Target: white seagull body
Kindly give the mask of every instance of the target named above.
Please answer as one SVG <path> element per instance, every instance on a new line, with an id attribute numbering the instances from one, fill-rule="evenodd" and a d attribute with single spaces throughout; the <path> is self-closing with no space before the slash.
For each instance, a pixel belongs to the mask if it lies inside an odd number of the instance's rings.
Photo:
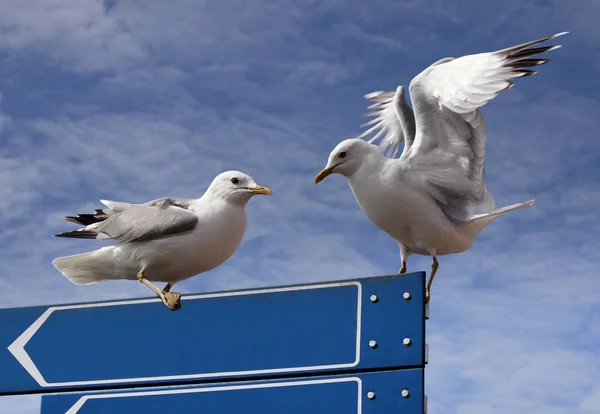
<path id="1" fill-rule="evenodd" d="M 509 212 L 530 206 L 532 200 L 497 209 L 484 181 L 486 132 L 485 123 L 479 109 L 500 92 L 513 86 L 511 79 L 527 76 L 536 73 L 526 68 L 547 63 L 549 59 L 530 59 L 534 55 L 556 49 L 561 46 L 530 47 L 565 34 L 565 32 L 494 52 L 440 59 L 411 80 L 409 91 L 414 110 L 406 102 L 404 87 L 399 86 L 395 92 L 373 92 L 365 97 L 376 102 L 370 108 L 375 119 L 364 125 L 374 125 L 359 137 L 341 142 L 330 154 L 327 165 L 315 178 L 316 184 L 334 172 L 346 176 L 359 206 L 370 220 L 396 240 L 400 248 L 401 266 L 399 273 L 406 273 L 406 260 L 411 254 L 430 255 L 433 259 L 432 271 L 425 291 L 428 300 L 432 281 L 438 267 L 436 256 L 462 252 L 469 249 L 480 232 L 495 219 Z M 395 158 L 402 140 L 405 146 L 399 158 Z M 379 132 L 367 142 L 361 139 L 375 131 Z M 380 147 L 371 143 L 382 137 Z"/>
<path id="2" fill-rule="evenodd" d="M 179 294 L 170 292 L 170 288 L 176 283 L 216 267 L 230 258 L 242 241 L 246 226 L 245 205 L 254 194 L 271 194 L 271 189 L 257 185 L 248 175 L 233 170 L 218 175 L 200 199 L 164 198 L 141 204 L 133 204 L 101 200 L 109 209 L 97 210 L 95 214 L 83 214 L 65 219 L 86 226 L 81 229 L 56 235 L 60 237 L 104 239 L 114 239 L 120 242 L 91 252 L 58 258 L 53 261 L 53 265 L 74 284 L 82 285 L 95 283 L 102 280 L 137 279 L 149 286 L 172 309 L 179 308 Z M 167 282 L 167 286 L 161 292 L 147 281 Z"/>

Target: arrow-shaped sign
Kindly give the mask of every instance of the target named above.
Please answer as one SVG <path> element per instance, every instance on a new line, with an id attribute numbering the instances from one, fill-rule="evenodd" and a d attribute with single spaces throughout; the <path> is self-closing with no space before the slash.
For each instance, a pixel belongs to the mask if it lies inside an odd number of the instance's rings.
<path id="1" fill-rule="evenodd" d="M 311 372 L 336 372 L 383 367 L 415 367 L 424 365 L 424 273 L 374 278 L 326 283 L 184 296 L 185 308 L 175 313 L 165 312 L 158 299 L 148 299 L 0 310 L 0 345 L 6 351 L 0 351 L 0 364 L 3 374 L 0 380 L 0 394 L 47 391 L 53 389 L 93 389 L 110 385 L 182 383 L 188 381 L 258 377 L 274 377 Z"/>
<path id="2" fill-rule="evenodd" d="M 194 414 L 201 412 L 227 414 L 246 414 L 250 413 L 273 414 L 329 414 L 333 413 L 354 414 L 386 414 L 393 413 L 424 414 L 423 368 L 398 371 L 390 371 L 308 379 L 264 381 L 254 381 L 204 386 L 172 387 L 130 391 L 109 391 L 90 394 L 83 393 L 48 395 L 42 397 L 42 414 L 85 414 L 130 413 L 161 414 L 165 413 Z"/>

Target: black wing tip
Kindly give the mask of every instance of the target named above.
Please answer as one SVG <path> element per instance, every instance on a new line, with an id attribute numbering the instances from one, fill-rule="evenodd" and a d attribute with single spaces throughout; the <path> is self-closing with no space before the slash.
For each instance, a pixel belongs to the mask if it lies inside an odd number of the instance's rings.
<path id="1" fill-rule="evenodd" d="M 503 66 L 513 69 L 515 73 L 514 78 L 518 78 L 530 76 L 538 73 L 534 70 L 526 69 L 531 67 L 540 66 L 549 63 L 552 59 L 544 58 L 535 58 L 534 56 L 561 48 L 563 45 L 553 45 L 538 47 L 531 47 L 558 37 L 568 34 L 569 32 L 565 31 L 520 45 L 502 50 L 501 52 L 506 53 L 505 58 L 507 61 Z"/>
<path id="2" fill-rule="evenodd" d="M 91 224 L 101 222 L 107 219 L 109 217 L 101 210 L 96 210 L 95 214 L 78 214 L 75 216 L 66 216 L 62 218 L 65 220 L 77 224 L 87 226 Z"/>
<path id="3" fill-rule="evenodd" d="M 508 62 L 502 66 L 509 67 L 517 69 L 530 67 L 535 66 L 540 66 L 549 63 L 552 59 L 545 58 L 543 59 L 519 59 L 516 61 Z"/>
<path id="4" fill-rule="evenodd" d="M 545 42 L 562 36 L 566 35 L 570 33 L 570 31 L 564 31 L 562 32 L 556 33 L 552 35 L 543 37 L 528 43 L 537 44 Z"/>
<path id="5" fill-rule="evenodd" d="M 77 230 L 55 234 L 54 233 L 54 237 L 65 238 L 77 238 L 94 239 L 96 238 L 98 233 L 97 232 L 83 229 L 79 229 L 81 230 Z"/>
<path id="6" fill-rule="evenodd" d="M 514 77 L 516 78 L 520 78 L 530 76 L 538 73 L 536 71 L 524 69 L 519 69 L 514 71 L 514 72 L 518 74 Z"/>
<path id="7" fill-rule="evenodd" d="M 508 54 L 506 58 L 511 59 L 526 60 L 524 58 L 530 57 L 535 55 L 539 55 L 539 54 L 556 50 L 562 47 L 562 45 L 554 45 L 550 46 L 535 48 L 528 48 L 522 49 Z M 530 59 L 537 61 L 543 61 L 546 59 Z"/>
<path id="8" fill-rule="evenodd" d="M 494 53 L 506 54 L 506 56 L 510 58 L 523 57 L 529 56 L 557 49 L 563 46 L 562 45 L 558 45 L 534 48 L 531 47 L 537 45 L 570 33 L 571 32 L 565 31 L 548 36 L 503 49 Z"/>

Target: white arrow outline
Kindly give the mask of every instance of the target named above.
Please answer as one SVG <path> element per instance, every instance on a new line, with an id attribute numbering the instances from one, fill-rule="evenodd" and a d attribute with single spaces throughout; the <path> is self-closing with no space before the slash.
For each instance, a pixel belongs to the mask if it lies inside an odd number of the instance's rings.
<path id="1" fill-rule="evenodd" d="M 136 382 L 146 382 L 162 380 L 180 380 L 215 377 L 223 377 L 280 373 L 284 373 L 309 370 L 322 370 L 340 368 L 348 368 L 357 366 L 360 361 L 360 351 L 362 304 L 362 284 L 357 281 L 313 285 L 309 285 L 279 288 L 275 288 L 193 295 L 180 298 L 184 300 L 188 300 L 235 296 L 251 295 L 282 292 L 319 289 L 350 286 L 357 286 L 357 311 L 356 350 L 355 361 L 350 363 L 270 369 L 242 371 L 222 372 L 134 378 L 124 378 L 100 380 L 91 380 L 49 383 L 45 379 L 27 352 L 24 348 L 53 312 L 62 310 L 114 306 L 160 302 L 160 298 L 85 304 L 57 306 L 50 307 L 34 322 L 9 346 L 8 350 L 14 357 L 41 387 L 56 387 L 113 384 Z"/>
<path id="2" fill-rule="evenodd" d="M 362 414 L 362 380 L 358 377 L 346 377 L 344 378 L 336 378 L 315 380 L 303 381 L 286 382 L 228 386 L 180 389 L 162 390 L 123 393 L 101 394 L 83 396 L 64 414 L 76 414 L 88 400 L 93 399 L 119 398 L 134 397 L 140 397 L 152 395 L 178 394 L 199 393 L 209 392 L 230 391 L 245 389 L 276 388 L 294 386 L 300 386 L 331 383 L 356 382 L 358 386 L 358 390 L 357 414 Z"/>

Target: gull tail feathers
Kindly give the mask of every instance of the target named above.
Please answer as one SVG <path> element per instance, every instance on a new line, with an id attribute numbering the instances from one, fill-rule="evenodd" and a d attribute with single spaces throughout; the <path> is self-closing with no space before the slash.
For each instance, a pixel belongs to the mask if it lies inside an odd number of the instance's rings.
<path id="1" fill-rule="evenodd" d="M 500 208 L 488 213 L 478 214 L 472 216 L 469 221 L 464 224 L 466 227 L 476 235 L 484 229 L 488 225 L 496 219 L 510 212 L 522 209 L 531 206 L 534 202 L 534 200 L 530 200 L 528 201 L 511 205 Z"/>
<path id="2" fill-rule="evenodd" d="M 52 263 L 56 269 L 72 283 L 78 285 L 86 285 L 93 284 L 106 279 L 112 278 L 101 269 L 104 267 L 101 263 L 95 263 L 97 258 L 97 251 L 61 257 L 59 257 L 53 260 Z"/>

